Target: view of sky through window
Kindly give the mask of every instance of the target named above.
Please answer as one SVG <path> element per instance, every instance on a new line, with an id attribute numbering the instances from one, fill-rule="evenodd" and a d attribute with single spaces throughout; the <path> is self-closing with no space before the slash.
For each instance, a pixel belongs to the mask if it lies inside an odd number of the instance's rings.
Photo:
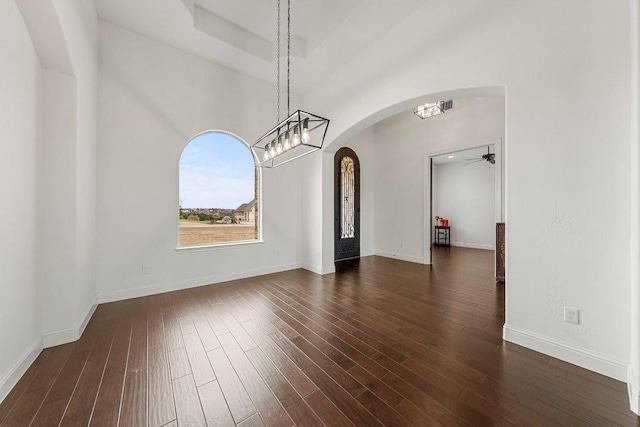
<path id="1" fill-rule="evenodd" d="M 185 148 L 180 160 L 180 204 L 182 208 L 215 208 L 234 209 L 244 203 L 250 202 L 254 197 L 254 171 L 255 165 L 251 152 L 247 146 L 232 136 L 223 133 L 211 132 L 196 137 Z"/>

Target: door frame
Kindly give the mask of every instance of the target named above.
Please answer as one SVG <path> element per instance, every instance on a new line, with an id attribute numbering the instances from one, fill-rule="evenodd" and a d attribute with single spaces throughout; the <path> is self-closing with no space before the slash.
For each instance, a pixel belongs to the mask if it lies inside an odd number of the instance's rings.
<path id="1" fill-rule="evenodd" d="M 495 208 L 494 210 L 495 222 L 504 222 L 505 214 L 504 153 L 504 147 L 503 138 L 499 138 L 481 143 L 442 150 L 429 153 L 424 155 L 424 194 L 423 199 L 424 205 L 423 210 L 424 214 L 423 223 L 424 230 L 423 237 L 423 264 L 432 265 L 432 253 L 431 249 L 432 243 L 433 224 L 432 205 L 432 158 L 446 154 L 450 154 L 471 149 L 494 145 L 494 149 L 496 158 L 495 187 Z"/>

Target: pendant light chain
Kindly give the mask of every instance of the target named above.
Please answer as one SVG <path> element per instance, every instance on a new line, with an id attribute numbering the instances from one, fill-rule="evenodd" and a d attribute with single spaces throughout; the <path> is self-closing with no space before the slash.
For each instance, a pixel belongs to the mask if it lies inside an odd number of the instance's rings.
<path id="1" fill-rule="evenodd" d="M 291 25 L 290 14 L 291 16 L 290 7 L 290 0 L 287 0 L 287 116 L 291 115 L 290 108 L 290 62 L 291 40 Z"/>
<path id="2" fill-rule="evenodd" d="M 280 18 L 281 13 L 280 0 L 277 0 L 277 123 L 281 122 L 280 121 L 280 64 L 281 60 L 280 59 L 280 36 L 281 30 L 280 32 L 281 24 L 280 26 L 281 16 Z"/>

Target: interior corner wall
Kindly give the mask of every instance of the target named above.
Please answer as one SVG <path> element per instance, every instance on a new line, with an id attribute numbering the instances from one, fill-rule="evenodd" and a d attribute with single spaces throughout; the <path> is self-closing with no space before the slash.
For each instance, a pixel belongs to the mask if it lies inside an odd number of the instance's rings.
<path id="1" fill-rule="evenodd" d="M 305 107 L 333 120 L 327 138 L 327 150 L 332 141 L 370 125 L 370 120 L 407 110 L 426 95 L 468 88 L 502 87 L 506 89 L 505 179 L 506 191 L 506 339 L 621 380 L 626 380 L 630 353 L 630 169 L 630 119 L 631 91 L 630 40 L 638 35 L 630 32 L 630 0 L 542 0 L 533 2 L 526 0 L 454 0 L 426 3 L 324 79 L 324 84 L 304 97 Z M 414 194 L 419 201 L 423 198 L 417 178 L 397 171 L 392 179 L 376 180 L 376 251 L 384 249 L 377 243 L 404 244 L 407 249 L 418 251 L 406 235 L 396 235 L 378 226 L 392 223 L 393 217 L 385 205 L 421 210 L 419 206 L 402 204 L 397 197 L 379 197 L 384 193 Z M 377 164 L 385 168 L 396 162 L 400 171 L 416 171 L 424 166 L 415 149 L 407 160 L 377 147 Z M 564 305 L 580 308 L 581 324 L 575 325 L 563 322 Z M 395 142 L 405 136 L 401 126 L 380 141 Z M 608 108 L 604 109 L 593 99 L 607 99 Z M 422 221 L 407 229 L 422 230 Z M 606 28 L 605 36 L 593 28 Z M 424 40 L 430 40 L 429 49 L 424 49 Z M 601 155 L 605 140 L 607 156 Z M 330 210 L 323 208 L 323 215 L 331 215 Z"/>
<path id="2" fill-rule="evenodd" d="M 39 294 L 45 347 L 57 345 L 78 339 L 95 307 L 96 293 L 95 267 L 96 165 L 97 54 L 97 15 L 93 2 L 73 2 L 53 0 L 56 24 L 61 32 L 65 50 L 70 59 L 72 73 L 48 68 L 49 45 L 41 42 L 36 46 L 44 63 L 43 78 L 43 94 L 42 135 L 39 147 L 38 182 L 38 211 L 47 213 L 38 221 L 38 271 Z"/>
<path id="3" fill-rule="evenodd" d="M 56 6 L 73 68 L 76 86 L 76 141 L 74 156 L 76 166 L 74 187 L 75 195 L 75 270 L 76 296 L 78 304 L 75 321 L 77 326 L 86 321 L 96 302 L 96 160 L 97 126 L 98 28 L 98 20 L 94 2 L 90 1 L 71 2 L 60 0 L 56 0 Z"/>
<path id="4" fill-rule="evenodd" d="M 19 10 L 14 1 L 0 2 L 0 91 L 0 116 L 2 120 L 0 131 L 0 207 L 4 215 L 0 227 L 0 347 L 0 400 L 1 402 L 42 348 L 36 272 L 37 223 L 41 218 L 37 210 L 37 144 L 40 128 L 41 69 L 37 55 Z"/>
<path id="5" fill-rule="evenodd" d="M 332 271 L 333 260 L 323 256 L 323 249 L 326 250 L 326 245 L 322 245 L 325 237 L 323 224 L 323 192 L 328 185 L 328 179 L 323 169 L 327 167 L 325 158 L 327 154 L 317 151 L 301 159 L 302 169 L 301 189 L 302 215 L 304 219 L 302 223 L 301 248 L 301 266 L 310 271 L 321 274 Z"/>
<path id="6" fill-rule="evenodd" d="M 111 301 L 300 267 L 301 263 L 300 235 L 302 231 L 301 184 L 302 175 L 301 162 L 293 162 L 274 169 L 262 169 L 262 226 L 263 242 L 196 249 L 176 249 L 178 242 L 178 163 L 183 148 L 195 134 L 210 130 L 226 130 L 251 143 L 276 122 L 274 87 L 221 66 L 105 22 L 99 22 L 99 57 L 97 201 L 97 281 L 99 301 Z M 292 102 L 296 105 L 298 98 L 293 95 Z M 142 275 L 142 266 L 149 274 Z"/>
<path id="7" fill-rule="evenodd" d="M 45 69 L 43 75 L 42 137 L 39 144 L 38 179 L 38 212 L 47 212 L 38 219 L 38 272 L 39 292 L 42 317 L 42 329 L 45 336 L 45 344 L 60 344 L 57 339 L 53 342 L 48 342 L 49 337 L 63 335 L 74 327 L 77 315 L 76 262 L 76 195 L 75 187 L 76 179 L 76 81 L 73 76 Z M 76 339 L 70 336 L 66 341 Z"/>
<path id="8" fill-rule="evenodd" d="M 425 195 L 429 196 L 424 187 L 425 172 L 425 157 L 431 154 L 451 152 L 472 146 L 495 143 L 503 139 L 505 130 L 505 99 L 501 97 L 477 97 L 453 100 L 454 107 L 444 114 L 426 119 L 419 119 L 410 109 L 375 124 L 376 153 L 375 240 L 376 253 L 380 255 L 420 263 L 424 262 L 426 245 L 430 238 L 430 232 L 425 226 Z"/>
<path id="9" fill-rule="evenodd" d="M 448 219 L 450 224 L 450 244 L 454 246 L 482 249 L 495 249 L 495 178 L 496 166 L 483 161 L 465 165 L 465 161 L 433 165 L 433 216 L 437 215 Z M 464 157 L 464 152 L 457 155 Z"/>

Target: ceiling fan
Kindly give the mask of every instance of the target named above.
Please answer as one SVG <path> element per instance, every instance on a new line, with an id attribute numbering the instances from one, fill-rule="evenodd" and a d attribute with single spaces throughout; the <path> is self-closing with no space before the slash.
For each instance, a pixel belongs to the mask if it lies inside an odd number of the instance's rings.
<path id="1" fill-rule="evenodd" d="M 477 162 L 484 161 L 483 160 L 488 162 L 491 164 L 495 164 L 495 155 L 494 153 L 490 153 L 490 149 L 491 148 L 487 147 L 487 154 L 483 155 L 479 158 L 475 159 L 466 159 L 468 160 L 472 160 L 469 162 L 464 164 L 467 165 L 472 164 Z"/>

